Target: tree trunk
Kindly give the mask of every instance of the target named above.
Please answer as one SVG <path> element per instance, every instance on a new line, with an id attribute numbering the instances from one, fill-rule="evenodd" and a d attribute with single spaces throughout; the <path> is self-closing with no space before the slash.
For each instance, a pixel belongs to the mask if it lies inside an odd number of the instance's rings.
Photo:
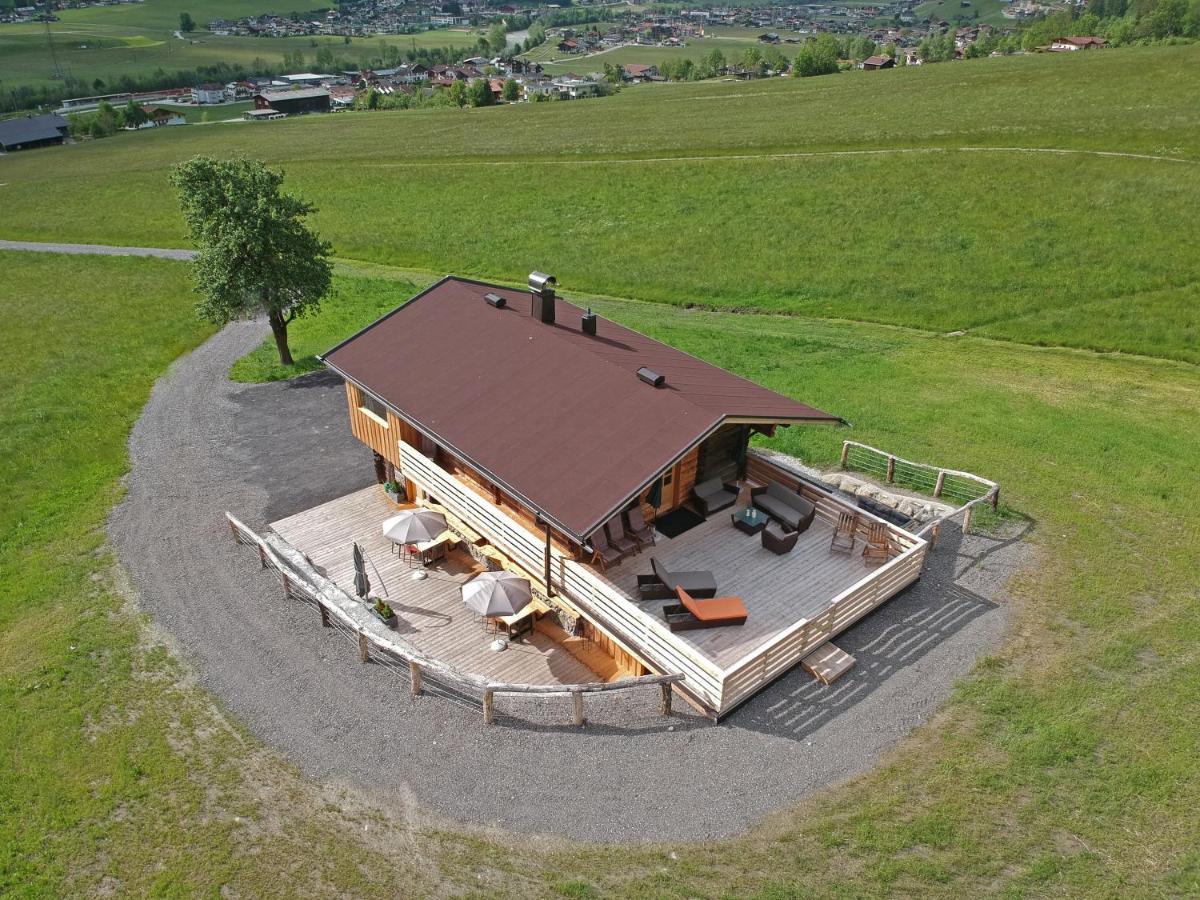
<path id="1" fill-rule="evenodd" d="M 288 343 L 287 334 L 288 324 L 282 314 L 272 311 L 269 315 L 269 320 L 279 356 L 280 364 L 288 366 L 293 365 L 293 358 Z"/>

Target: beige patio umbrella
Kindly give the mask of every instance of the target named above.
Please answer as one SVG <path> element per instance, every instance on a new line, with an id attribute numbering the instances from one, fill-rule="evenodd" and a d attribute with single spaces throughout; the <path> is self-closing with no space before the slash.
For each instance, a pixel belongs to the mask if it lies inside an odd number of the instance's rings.
<path id="1" fill-rule="evenodd" d="M 528 580 L 508 571 L 489 571 L 482 573 L 462 586 L 462 597 L 465 604 L 476 613 L 483 616 L 507 616 L 515 614 L 526 606 L 532 598 L 531 586 Z"/>
<path id="2" fill-rule="evenodd" d="M 432 540 L 446 530 L 447 522 L 442 514 L 421 507 L 401 512 L 383 522 L 382 529 L 385 537 L 398 544 L 417 544 Z"/>

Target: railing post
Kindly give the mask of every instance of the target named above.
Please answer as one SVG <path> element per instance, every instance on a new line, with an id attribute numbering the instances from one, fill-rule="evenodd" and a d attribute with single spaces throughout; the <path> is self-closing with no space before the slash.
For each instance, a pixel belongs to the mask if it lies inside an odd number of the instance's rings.
<path id="1" fill-rule="evenodd" d="M 669 683 L 663 683 L 660 685 L 661 691 L 661 695 L 660 713 L 664 716 L 670 716 L 672 713 L 672 685 Z"/>
<path id="2" fill-rule="evenodd" d="M 326 628 L 332 627 L 331 624 L 328 609 L 318 595 L 317 602 L 320 614 L 322 626 Z"/>
<path id="3" fill-rule="evenodd" d="M 847 467 L 848 453 L 850 445 L 849 441 L 844 440 L 840 460 L 840 468 L 844 469 Z"/>
<path id="4" fill-rule="evenodd" d="M 893 483 L 894 481 L 895 457 L 890 455 L 889 454 L 887 466 L 886 483 Z"/>
<path id="5" fill-rule="evenodd" d="M 411 693 L 414 697 L 420 695 L 422 691 L 422 678 L 420 666 L 414 661 L 410 660 L 409 665 L 411 688 Z"/>
<path id="6" fill-rule="evenodd" d="M 492 724 L 494 715 L 494 692 L 490 690 L 485 690 L 483 696 L 484 722 L 487 725 Z"/>
<path id="7" fill-rule="evenodd" d="M 581 728 L 585 723 L 584 715 L 583 693 L 579 691 L 572 692 L 573 708 L 573 724 Z"/>
<path id="8" fill-rule="evenodd" d="M 368 638 L 365 632 L 360 631 L 358 637 L 359 651 L 360 659 L 364 664 L 370 661 L 369 647 Z"/>
<path id="9" fill-rule="evenodd" d="M 283 595 L 285 600 L 290 600 L 291 598 L 290 580 L 286 572 L 281 572 L 281 580 L 283 588 Z"/>
<path id="10" fill-rule="evenodd" d="M 946 472 L 943 470 L 939 470 L 939 471 L 933 495 L 935 498 L 940 497 L 944 486 Z"/>

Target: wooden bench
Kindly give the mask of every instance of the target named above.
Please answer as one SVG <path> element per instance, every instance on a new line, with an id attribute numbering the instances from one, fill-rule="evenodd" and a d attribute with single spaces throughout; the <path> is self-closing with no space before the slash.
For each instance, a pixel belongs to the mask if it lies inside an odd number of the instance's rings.
<path id="1" fill-rule="evenodd" d="M 802 667 L 823 684 L 830 685 L 847 672 L 855 665 L 856 660 L 831 642 L 826 642 L 800 661 Z"/>

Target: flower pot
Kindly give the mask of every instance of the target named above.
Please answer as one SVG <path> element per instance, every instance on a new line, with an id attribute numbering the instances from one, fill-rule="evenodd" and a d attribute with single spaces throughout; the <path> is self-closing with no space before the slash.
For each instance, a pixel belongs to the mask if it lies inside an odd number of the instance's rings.
<path id="1" fill-rule="evenodd" d="M 384 616 L 372 607 L 370 610 L 371 614 L 373 615 L 383 623 L 389 627 L 393 626 L 397 623 L 398 619 L 397 615 L 393 612 L 391 616 L 386 617 Z"/>

